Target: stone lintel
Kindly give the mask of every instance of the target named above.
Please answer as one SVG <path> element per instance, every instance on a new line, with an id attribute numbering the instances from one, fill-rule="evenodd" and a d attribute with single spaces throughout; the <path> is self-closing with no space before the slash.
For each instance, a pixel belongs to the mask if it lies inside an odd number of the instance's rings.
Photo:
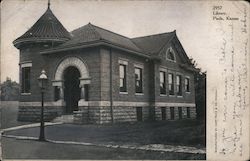
<path id="1" fill-rule="evenodd" d="M 85 99 L 80 99 L 78 102 L 78 106 L 88 106 L 89 104 L 89 102 L 84 100 Z"/>
<path id="2" fill-rule="evenodd" d="M 44 106 L 47 107 L 58 107 L 65 106 L 65 101 L 63 100 L 59 100 L 55 102 L 44 102 Z M 32 107 L 41 107 L 41 102 L 19 102 L 19 106 Z"/>
<path id="3" fill-rule="evenodd" d="M 62 80 L 53 80 L 52 82 L 52 86 L 54 86 L 63 87 L 64 81 Z"/>
<path id="4" fill-rule="evenodd" d="M 84 87 L 85 84 L 90 84 L 91 81 L 90 78 L 80 78 L 80 85 L 78 86 L 83 87 Z"/>

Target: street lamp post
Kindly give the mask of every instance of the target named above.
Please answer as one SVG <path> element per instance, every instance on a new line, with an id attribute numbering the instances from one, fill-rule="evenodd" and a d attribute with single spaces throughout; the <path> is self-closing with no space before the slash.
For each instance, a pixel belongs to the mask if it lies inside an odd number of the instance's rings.
<path id="1" fill-rule="evenodd" d="M 41 89 L 41 108 L 40 123 L 40 130 L 39 141 L 45 141 L 44 126 L 44 98 L 45 86 L 48 79 L 46 73 L 44 69 L 43 71 L 42 69 L 41 74 L 38 79 L 39 85 Z"/>

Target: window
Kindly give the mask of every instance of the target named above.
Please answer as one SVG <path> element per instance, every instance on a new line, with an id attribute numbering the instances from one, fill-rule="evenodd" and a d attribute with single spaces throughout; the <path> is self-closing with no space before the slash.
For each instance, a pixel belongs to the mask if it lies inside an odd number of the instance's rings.
<path id="1" fill-rule="evenodd" d="M 169 95 L 174 95 L 174 84 L 173 75 L 174 74 L 170 73 L 168 75 L 168 83 Z"/>
<path id="2" fill-rule="evenodd" d="M 182 119 L 182 107 L 178 107 L 179 119 Z"/>
<path id="3" fill-rule="evenodd" d="M 187 107 L 187 118 L 190 118 L 190 107 Z"/>
<path id="4" fill-rule="evenodd" d="M 166 107 L 161 107 L 162 120 L 166 120 Z"/>
<path id="5" fill-rule="evenodd" d="M 30 93 L 30 75 L 31 67 L 22 67 L 22 79 L 21 92 L 24 93 Z"/>
<path id="6" fill-rule="evenodd" d="M 136 107 L 137 121 L 142 121 L 143 120 L 142 116 L 143 118 L 142 113 L 142 107 Z"/>
<path id="7" fill-rule="evenodd" d="M 190 82 L 189 78 L 185 78 L 185 92 L 190 92 Z"/>
<path id="8" fill-rule="evenodd" d="M 60 99 L 60 88 L 57 86 L 55 86 L 54 89 L 54 101 L 56 101 Z"/>
<path id="9" fill-rule="evenodd" d="M 167 60 L 174 61 L 175 61 L 175 54 L 172 48 L 169 48 L 166 53 L 166 56 Z"/>
<path id="10" fill-rule="evenodd" d="M 181 96 L 182 94 L 182 88 L 181 83 L 182 85 L 181 81 L 181 77 L 182 76 L 178 75 L 176 77 L 176 87 L 177 95 Z"/>
<path id="11" fill-rule="evenodd" d="M 120 83 L 120 92 L 127 92 L 126 79 L 126 65 L 122 64 L 119 65 L 119 69 Z"/>
<path id="12" fill-rule="evenodd" d="M 160 94 L 164 94 L 165 96 L 166 92 L 166 81 L 165 76 L 166 78 L 166 73 L 162 71 L 160 71 Z"/>
<path id="13" fill-rule="evenodd" d="M 85 101 L 89 101 L 89 84 L 86 84 L 85 83 L 84 88 L 85 94 L 84 92 L 85 96 Z"/>
<path id="14" fill-rule="evenodd" d="M 175 116 L 174 107 L 170 107 L 170 114 L 171 120 L 174 120 Z"/>
<path id="15" fill-rule="evenodd" d="M 142 69 L 141 68 L 137 68 L 136 66 L 135 71 L 135 92 L 138 93 L 143 93 L 142 82 Z"/>

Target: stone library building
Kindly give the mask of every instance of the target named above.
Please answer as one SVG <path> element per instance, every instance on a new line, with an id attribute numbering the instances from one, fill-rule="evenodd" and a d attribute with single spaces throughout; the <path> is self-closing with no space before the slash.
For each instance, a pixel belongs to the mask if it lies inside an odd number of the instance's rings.
<path id="1" fill-rule="evenodd" d="M 129 122 L 153 120 L 170 120 L 189 119 L 196 118 L 194 75 L 196 71 L 189 59 L 179 40 L 175 31 L 141 37 L 131 38 L 118 34 L 90 23 L 69 32 L 65 28 L 56 17 L 48 4 L 48 8 L 29 30 L 12 42 L 19 51 L 20 60 L 19 64 L 20 70 L 20 81 L 21 85 L 18 120 L 23 121 L 39 121 L 41 108 L 41 92 L 38 82 L 38 77 L 44 69 L 48 78 L 45 94 L 44 103 L 45 110 L 44 113 L 46 120 L 51 120 L 63 115 L 73 115 L 74 122 L 80 124 L 92 123 L 97 124 L 123 122 Z"/>

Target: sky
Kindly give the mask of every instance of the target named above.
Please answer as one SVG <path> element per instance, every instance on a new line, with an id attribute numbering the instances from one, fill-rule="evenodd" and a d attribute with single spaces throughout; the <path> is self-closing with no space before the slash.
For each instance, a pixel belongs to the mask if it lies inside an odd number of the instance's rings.
<path id="1" fill-rule="evenodd" d="M 177 35 L 185 50 L 188 56 L 194 58 L 203 71 L 208 71 L 213 59 L 213 45 L 215 42 L 213 39 L 213 32 L 211 29 L 211 7 L 210 2 L 206 1 L 201 2 L 197 1 L 115 1 L 95 1 L 73 0 L 51 0 L 51 9 L 55 15 L 69 32 L 90 22 L 93 24 L 128 37 L 135 37 L 155 34 L 159 33 L 170 32 L 176 29 Z M 39 18 L 47 9 L 47 0 L 10 0 L 2 2 L 1 7 L 1 81 L 4 81 L 8 77 L 18 82 L 19 80 L 18 68 L 19 58 L 19 51 L 13 46 L 12 42 L 27 31 Z"/>

